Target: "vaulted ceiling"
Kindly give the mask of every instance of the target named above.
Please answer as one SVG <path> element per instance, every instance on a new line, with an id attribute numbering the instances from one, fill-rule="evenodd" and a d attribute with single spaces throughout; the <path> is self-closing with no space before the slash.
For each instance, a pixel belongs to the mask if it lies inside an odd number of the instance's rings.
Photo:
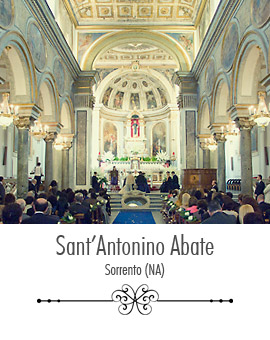
<path id="1" fill-rule="evenodd" d="M 158 24 L 181 25 L 195 25 L 200 10 L 204 5 L 206 1 L 204 0 L 64 0 L 65 4 L 77 25 L 91 25 L 140 24 L 154 25 Z"/>

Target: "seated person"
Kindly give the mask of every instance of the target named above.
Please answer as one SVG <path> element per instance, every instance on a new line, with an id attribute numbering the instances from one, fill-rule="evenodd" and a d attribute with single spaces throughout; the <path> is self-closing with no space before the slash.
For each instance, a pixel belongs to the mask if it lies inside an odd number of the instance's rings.
<path id="1" fill-rule="evenodd" d="M 46 214 L 48 210 L 48 201 L 44 198 L 38 198 L 34 203 L 34 208 L 35 214 L 21 222 L 24 224 L 55 224 L 59 223 L 59 217 L 57 216 L 46 215 Z"/>
<path id="2" fill-rule="evenodd" d="M 75 201 L 70 205 L 69 210 L 70 212 L 73 216 L 77 214 L 84 214 L 83 224 L 84 223 L 90 223 L 90 213 L 89 208 L 88 208 L 84 205 L 82 203 L 84 199 L 83 193 L 79 192 L 75 194 Z"/>
<path id="3" fill-rule="evenodd" d="M 2 211 L 2 218 L 3 224 L 20 224 L 22 221 L 22 210 L 19 204 L 15 203 L 12 203 L 5 206 Z"/>

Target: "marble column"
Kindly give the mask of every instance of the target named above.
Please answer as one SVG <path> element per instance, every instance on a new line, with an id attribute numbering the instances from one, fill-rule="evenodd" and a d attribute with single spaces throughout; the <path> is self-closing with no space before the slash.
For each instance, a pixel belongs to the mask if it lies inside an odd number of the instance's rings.
<path id="1" fill-rule="evenodd" d="M 208 148 L 204 148 L 203 151 L 203 168 L 208 169 L 210 168 L 210 150 Z"/>
<path id="2" fill-rule="evenodd" d="M 241 166 L 241 193 L 253 196 L 253 181 L 252 162 L 251 139 L 251 130 L 255 123 L 250 120 L 249 109 L 250 104 L 236 104 L 229 109 L 231 113 L 231 119 L 235 121 L 236 125 L 240 130 L 240 144 Z"/>
<path id="3" fill-rule="evenodd" d="M 17 103 L 18 107 L 16 118 L 13 123 L 17 127 L 18 131 L 18 141 L 17 164 L 17 198 L 25 198 L 27 194 L 28 190 L 28 177 L 29 173 L 28 168 L 29 146 L 29 130 L 34 120 L 38 119 L 41 112 L 40 108 L 34 104 L 21 104 Z"/>
<path id="4" fill-rule="evenodd" d="M 253 125 L 246 119 L 240 119 L 237 121 L 240 132 L 240 143 L 241 165 L 241 193 L 253 196 L 253 185 L 252 162 L 251 139 L 251 129 Z"/>
<path id="5" fill-rule="evenodd" d="M 220 191 L 226 192 L 226 169 L 225 150 L 225 144 L 226 140 L 225 136 L 221 133 L 216 133 L 215 132 L 214 137 L 217 143 L 218 166 L 217 171 L 217 182 L 219 190 Z"/>
<path id="6" fill-rule="evenodd" d="M 202 163 L 200 158 L 200 163 L 204 169 L 209 169 L 210 167 L 210 151 L 208 147 L 207 148 L 207 143 L 206 143 L 208 138 L 210 138 L 210 135 L 197 135 L 198 139 L 199 145 L 202 150 Z"/>
<path id="7" fill-rule="evenodd" d="M 55 133 L 51 132 L 49 133 L 48 133 L 45 139 L 44 138 L 46 144 L 45 155 L 45 189 L 47 192 L 50 184 L 53 179 L 53 143 L 55 139 L 56 135 Z"/>
<path id="8" fill-rule="evenodd" d="M 63 189 L 67 189 L 69 186 L 69 148 L 64 148 L 62 151 L 62 187 Z"/>
<path id="9" fill-rule="evenodd" d="M 29 130 L 31 123 L 30 119 L 26 118 L 19 118 L 14 123 L 18 129 L 18 140 L 17 163 L 17 198 L 25 198 L 28 192 L 28 176 L 29 174 L 28 169 L 29 135 Z"/>
<path id="10" fill-rule="evenodd" d="M 65 146 L 62 151 L 62 189 L 67 189 L 69 186 L 69 151 L 72 146 L 73 136 L 75 135 L 70 134 L 67 136 L 68 135 L 63 135 L 63 137 L 65 140 Z"/>

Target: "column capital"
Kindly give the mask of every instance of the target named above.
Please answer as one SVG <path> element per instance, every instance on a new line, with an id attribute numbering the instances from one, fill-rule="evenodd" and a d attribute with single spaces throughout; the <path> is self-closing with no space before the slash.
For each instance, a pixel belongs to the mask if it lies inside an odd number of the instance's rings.
<path id="1" fill-rule="evenodd" d="M 99 73 L 98 71 L 91 71 L 89 72 L 82 72 L 74 84 L 75 98 L 75 106 L 78 107 L 89 107 L 92 109 L 94 108 L 95 100 L 95 98 L 93 94 L 93 86 L 97 84 L 100 80 Z"/>
<path id="2" fill-rule="evenodd" d="M 48 132 L 45 138 L 44 139 L 45 142 L 48 143 L 53 143 L 55 140 L 57 136 L 58 135 L 54 132 Z"/>
<path id="3" fill-rule="evenodd" d="M 186 94 L 197 94 L 197 82 L 195 78 L 191 72 L 186 72 L 178 71 L 176 72 L 175 72 L 172 79 L 173 83 L 179 86 L 180 88 L 180 92 Z"/>
<path id="4" fill-rule="evenodd" d="M 239 131 L 244 130 L 251 130 L 254 125 L 256 125 L 256 123 L 248 117 L 243 117 L 239 118 L 236 118 L 235 120 L 236 126 L 241 130 Z"/>
<path id="5" fill-rule="evenodd" d="M 219 132 L 215 132 L 213 136 L 214 136 L 214 140 L 218 143 L 224 143 L 226 142 L 226 138 L 224 134 L 225 133 Z"/>
<path id="6" fill-rule="evenodd" d="M 30 129 L 31 126 L 36 119 L 38 119 L 42 111 L 37 105 L 33 104 L 17 104 L 18 106 L 18 114 L 17 114 L 15 119 L 14 120 L 14 125 L 19 129 Z"/>
<path id="7" fill-rule="evenodd" d="M 172 79 L 173 83 L 179 86 L 179 90 L 180 94 L 177 98 L 177 102 L 179 109 L 187 107 L 197 108 L 197 82 L 192 73 L 188 72 L 184 72 L 178 71 L 176 72 L 175 72 Z"/>

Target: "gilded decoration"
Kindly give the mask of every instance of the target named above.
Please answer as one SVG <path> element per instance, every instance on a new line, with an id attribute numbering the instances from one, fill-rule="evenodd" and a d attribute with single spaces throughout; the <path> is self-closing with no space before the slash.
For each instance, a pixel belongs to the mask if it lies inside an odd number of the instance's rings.
<path id="1" fill-rule="evenodd" d="M 239 36 L 238 29 L 236 23 L 231 23 L 228 28 L 224 36 L 222 46 L 222 62 L 223 66 L 226 71 L 229 71 L 232 66 L 234 58 L 236 54 L 238 48 L 239 42 Z"/>
<path id="2" fill-rule="evenodd" d="M 58 91 L 60 95 L 62 95 L 65 89 L 65 74 L 63 66 L 60 60 L 58 59 L 57 59 L 54 64 L 53 70 L 54 76 L 56 80 Z"/>
<path id="3" fill-rule="evenodd" d="M 270 15 L 270 1 L 268 0 L 252 0 L 251 5 L 251 15 L 253 23 L 256 27 L 261 27 L 269 21 Z"/>
<path id="4" fill-rule="evenodd" d="M 111 22 L 119 22 L 129 20 L 136 21 L 142 19 L 148 19 L 148 22 L 158 22 L 162 23 L 166 18 L 166 22 L 174 23 L 179 25 L 179 18 L 181 18 L 184 24 L 194 24 L 197 18 L 200 6 L 204 5 L 204 1 L 198 0 L 118 0 L 63 0 L 68 4 L 67 7 L 71 6 L 70 16 L 73 16 L 78 23 L 84 25 L 84 24 L 93 25 L 102 19 L 106 19 L 106 23 Z"/>
<path id="5" fill-rule="evenodd" d="M 43 70 L 45 66 L 47 54 L 46 55 L 45 41 L 43 36 L 40 30 L 36 24 L 32 23 L 28 26 L 27 41 L 28 45 L 36 67 L 39 70 Z"/>
<path id="6" fill-rule="evenodd" d="M 0 26 L 5 28 L 11 25 L 14 17 L 14 5 L 13 0 L 1 0 L 0 3 Z"/>

